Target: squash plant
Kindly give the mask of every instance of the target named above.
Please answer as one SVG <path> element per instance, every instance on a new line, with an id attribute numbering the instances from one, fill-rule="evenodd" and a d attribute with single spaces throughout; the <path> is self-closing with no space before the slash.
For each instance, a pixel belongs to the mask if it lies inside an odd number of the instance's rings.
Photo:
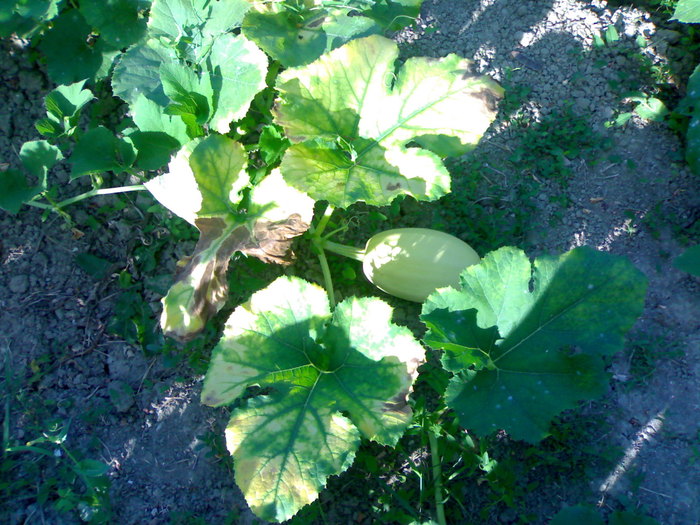
<path id="1" fill-rule="evenodd" d="M 47 42 L 72 23 L 103 38 L 106 46 L 80 50 L 97 59 L 86 71 L 79 63 L 59 72 L 63 83 L 46 98 L 47 116 L 36 125 L 46 140 L 24 144 L 20 157 L 34 185 L 19 170 L 0 173 L 0 207 L 15 213 L 23 203 L 55 211 L 89 196 L 124 191 L 149 191 L 160 203 L 200 231 L 193 254 L 183 260 L 163 303 L 161 325 L 165 333 L 183 342 L 196 336 L 226 302 L 228 261 L 236 251 L 270 263 L 291 264 L 291 240 L 304 235 L 319 255 L 326 290 L 296 277 L 280 277 L 234 310 L 213 353 L 201 400 L 214 407 L 238 402 L 226 430 L 226 443 L 235 460 L 235 479 L 255 514 L 269 521 L 283 521 L 316 498 L 328 478 L 349 468 L 362 437 L 393 447 L 412 420 L 408 397 L 428 346 L 439 351 L 450 380 L 444 398 L 463 426 L 482 436 L 500 428 L 532 443 L 546 436 L 551 418 L 580 401 L 602 394 L 607 380 L 603 358 L 617 351 L 643 304 L 645 279 L 627 260 L 581 247 L 559 257 L 541 257 L 533 265 L 522 251 L 507 247 L 480 258 L 467 244 L 436 231 L 380 233 L 363 251 L 335 244 L 327 230 L 331 216 L 358 202 L 381 207 L 406 194 L 420 201 L 433 201 L 450 192 L 450 175 L 441 159 L 470 152 L 494 119 L 502 88 L 490 79 L 472 74 L 470 61 L 453 54 L 440 59 L 411 57 L 398 66 L 398 46 L 379 32 L 398 28 L 418 12 L 419 0 L 152 1 L 113 0 L 139 22 L 122 49 L 114 49 L 113 28 L 93 1 L 62 11 L 44 37 Z M 367 276 L 387 292 L 424 304 L 421 319 L 428 329 L 422 346 L 408 329 L 393 324 L 391 307 L 377 297 L 349 297 L 336 304 L 326 250 L 365 259 Z M 113 93 L 127 104 L 129 117 L 116 132 L 99 124 L 85 131 L 78 128 L 80 110 L 94 98 L 84 79 L 108 78 Z M 46 179 L 49 167 L 65 156 L 72 165 L 72 179 L 90 175 L 94 189 L 56 203 Z M 144 177 L 143 184 L 111 188 L 100 187 L 104 170 Z M 441 497 L 436 489 L 438 522 L 446 523 Z M 263 386 L 262 394 L 243 400 L 249 386 Z M 388 258 L 384 274 L 376 256 L 379 250 Z M 49 71 L 59 66 L 49 55 Z"/>

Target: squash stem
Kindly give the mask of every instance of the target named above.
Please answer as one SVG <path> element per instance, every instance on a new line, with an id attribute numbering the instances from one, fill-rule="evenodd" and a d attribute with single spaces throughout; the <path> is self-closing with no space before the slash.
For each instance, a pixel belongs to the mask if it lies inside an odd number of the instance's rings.
<path id="1" fill-rule="evenodd" d="M 364 259 L 365 254 L 365 250 L 360 248 L 345 245 L 336 243 L 328 240 L 323 241 L 323 248 L 331 252 L 356 260 L 362 262 Z"/>
<path id="2" fill-rule="evenodd" d="M 318 240 L 314 237 L 313 242 L 315 246 L 321 267 L 325 286 L 331 308 L 335 307 L 335 299 L 332 278 L 328 262 L 323 247 L 322 241 Z"/>
<path id="3" fill-rule="evenodd" d="M 442 490 L 442 479 L 441 465 L 439 455 L 438 440 L 433 431 L 428 432 L 432 465 L 432 471 L 434 486 L 434 492 L 438 524 L 442 525 L 446 525 L 446 520 L 443 501 Z"/>

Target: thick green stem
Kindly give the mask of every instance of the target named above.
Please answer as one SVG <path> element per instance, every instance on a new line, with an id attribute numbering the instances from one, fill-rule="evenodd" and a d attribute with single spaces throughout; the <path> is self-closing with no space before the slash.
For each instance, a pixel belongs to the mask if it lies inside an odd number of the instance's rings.
<path id="1" fill-rule="evenodd" d="M 321 267 L 324 279 L 325 287 L 328 294 L 329 302 L 332 309 L 335 305 L 335 300 L 334 291 L 330 269 L 323 248 L 316 243 L 319 260 Z"/>
<path id="2" fill-rule="evenodd" d="M 442 477 L 438 443 L 437 438 L 433 432 L 429 431 L 428 433 L 432 464 L 432 470 L 434 485 L 434 491 L 438 525 L 446 525 L 446 521 L 443 502 L 442 489 Z"/>
<path id="3" fill-rule="evenodd" d="M 26 204 L 43 209 L 54 209 L 59 210 L 66 206 L 70 205 L 85 199 L 95 196 L 146 190 L 145 185 L 132 185 L 130 186 L 126 186 L 91 190 L 82 194 L 64 200 L 59 202 L 54 205 L 31 201 L 27 202 Z"/>
<path id="4" fill-rule="evenodd" d="M 365 254 L 365 250 L 360 248 L 335 243 L 331 241 L 325 240 L 323 244 L 324 249 L 343 256 L 359 261 L 363 261 Z"/>
<path id="5" fill-rule="evenodd" d="M 311 239 L 317 253 L 323 274 L 325 287 L 328 295 L 331 308 L 335 306 L 335 297 L 331 274 L 327 259 L 325 255 L 324 249 L 326 242 L 322 237 L 322 234 L 329 222 L 332 214 L 334 210 L 332 206 L 328 205 L 324 211 L 323 215 L 316 226 L 312 230 L 311 235 Z"/>

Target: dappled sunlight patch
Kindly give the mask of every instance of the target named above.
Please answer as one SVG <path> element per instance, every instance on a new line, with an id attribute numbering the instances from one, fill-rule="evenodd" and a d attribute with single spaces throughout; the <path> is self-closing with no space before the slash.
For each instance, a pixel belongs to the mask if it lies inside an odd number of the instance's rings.
<path id="1" fill-rule="evenodd" d="M 604 498 L 615 489 L 618 484 L 633 465 L 637 457 L 643 449 L 656 436 L 660 433 L 663 427 L 667 409 L 664 408 L 648 421 L 637 433 L 635 437 L 627 447 L 623 456 L 598 489 L 599 494 Z"/>

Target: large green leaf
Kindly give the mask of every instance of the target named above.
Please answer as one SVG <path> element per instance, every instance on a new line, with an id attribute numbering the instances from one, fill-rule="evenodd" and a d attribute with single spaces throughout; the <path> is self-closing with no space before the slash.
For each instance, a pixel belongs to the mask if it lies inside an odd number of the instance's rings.
<path id="1" fill-rule="evenodd" d="M 47 61 L 47 69 L 50 76 L 53 81 L 60 84 L 67 84 L 85 79 L 100 79 L 107 75 L 113 60 L 118 55 L 118 50 L 107 45 L 103 41 L 91 42 L 89 38 L 92 29 L 78 10 L 72 9 L 61 14 L 54 20 L 52 28 L 47 32 L 39 46 Z"/>
<path id="2" fill-rule="evenodd" d="M 398 56 L 398 46 L 390 40 L 377 35 L 353 41 L 323 56 L 308 66 L 289 69 L 279 75 L 277 85 L 281 97 L 274 116 L 294 145 L 288 149 L 281 166 L 282 174 L 289 184 L 307 193 L 316 200 L 327 200 L 336 207 L 346 207 L 359 200 L 375 205 L 387 205 L 399 194 L 411 195 L 420 200 L 435 200 L 449 191 L 450 177 L 439 155 L 463 153 L 475 145 L 495 117 L 495 104 L 503 90 L 490 79 L 468 75 L 470 62 L 453 54 L 442 59 L 410 58 L 396 74 L 393 66 Z M 429 148 L 410 147 L 414 143 Z"/>
<path id="3" fill-rule="evenodd" d="M 361 436 L 384 444 L 395 445 L 412 417 L 406 398 L 425 353 L 409 329 L 391 324 L 392 309 L 377 298 L 349 298 L 339 304 L 331 315 L 326 293 L 319 287 L 294 277 L 281 277 L 235 310 L 227 322 L 222 340 L 214 350 L 202 393 L 202 402 L 215 406 L 230 404 L 244 393 L 248 386 L 259 385 L 271 388 L 268 395 L 256 397 L 234 411 L 226 431 L 227 446 L 235 460 L 235 478 L 253 512 L 263 519 L 281 521 L 288 519 L 304 505 L 314 501 L 330 475 L 341 473 L 350 467 Z"/>
<path id="4" fill-rule="evenodd" d="M 146 183 L 147 188 L 166 207 L 198 228 L 200 236 L 193 255 L 183 260 L 174 284 L 163 301 L 162 327 L 167 334 L 182 340 L 190 339 L 203 329 L 207 320 L 225 304 L 228 288 L 226 273 L 231 255 L 238 250 L 267 262 L 286 264 L 290 261 L 289 250 L 292 239 L 306 230 L 313 214 L 313 202 L 303 194 L 285 184 L 278 172 L 273 172 L 251 190 L 246 211 L 238 208 L 242 198 L 239 194 L 250 182 L 245 170 L 247 159 L 243 145 L 223 136 L 214 134 L 204 139 L 197 139 L 185 145 L 169 163 L 169 172 Z"/>
<path id="5" fill-rule="evenodd" d="M 80 11 L 90 25 L 98 31 L 101 39 L 105 40 L 109 45 L 118 49 L 122 49 L 132 45 L 137 42 L 144 36 L 146 28 L 146 21 L 142 14 L 150 5 L 150 0 L 80 0 Z"/>
<path id="6" fill-rule="evenodd" d="M 681 22 L 692 23 L 700 23 L 700 1 L 696 0 L 678 0 L 675 9 L 674 14 L 672 18 Z"/>
<path id="7" fill-rule="evenodd" d="M 484 435 L 503 428 L 515 438 L 535 442 L 547 435 L 550 421 L 563 410 L 574 407 L 579 400 L 597 397 L 605 391 L 607 378 L 602 357 L 611 355 L 622 348 L 625 334 L 642 311 L 646 286 L 646 278 L 624 258 L 584 247 L 577 248 L 558 257 L 540 257 L 534 261 L 534 272 L 526 255 L 520 250 L 507 247 L 488 254 L 479 265 L 470 266 L 461 274 L 461 290 L 443 289 L 432 294 L 425 303 L 421 317 L 429 330 L 425 337 L 426 344 L 444 350 L 443 365 L 454 374 L 446 394 L 448 405 L 456 411 L 462 425 Z"/>

